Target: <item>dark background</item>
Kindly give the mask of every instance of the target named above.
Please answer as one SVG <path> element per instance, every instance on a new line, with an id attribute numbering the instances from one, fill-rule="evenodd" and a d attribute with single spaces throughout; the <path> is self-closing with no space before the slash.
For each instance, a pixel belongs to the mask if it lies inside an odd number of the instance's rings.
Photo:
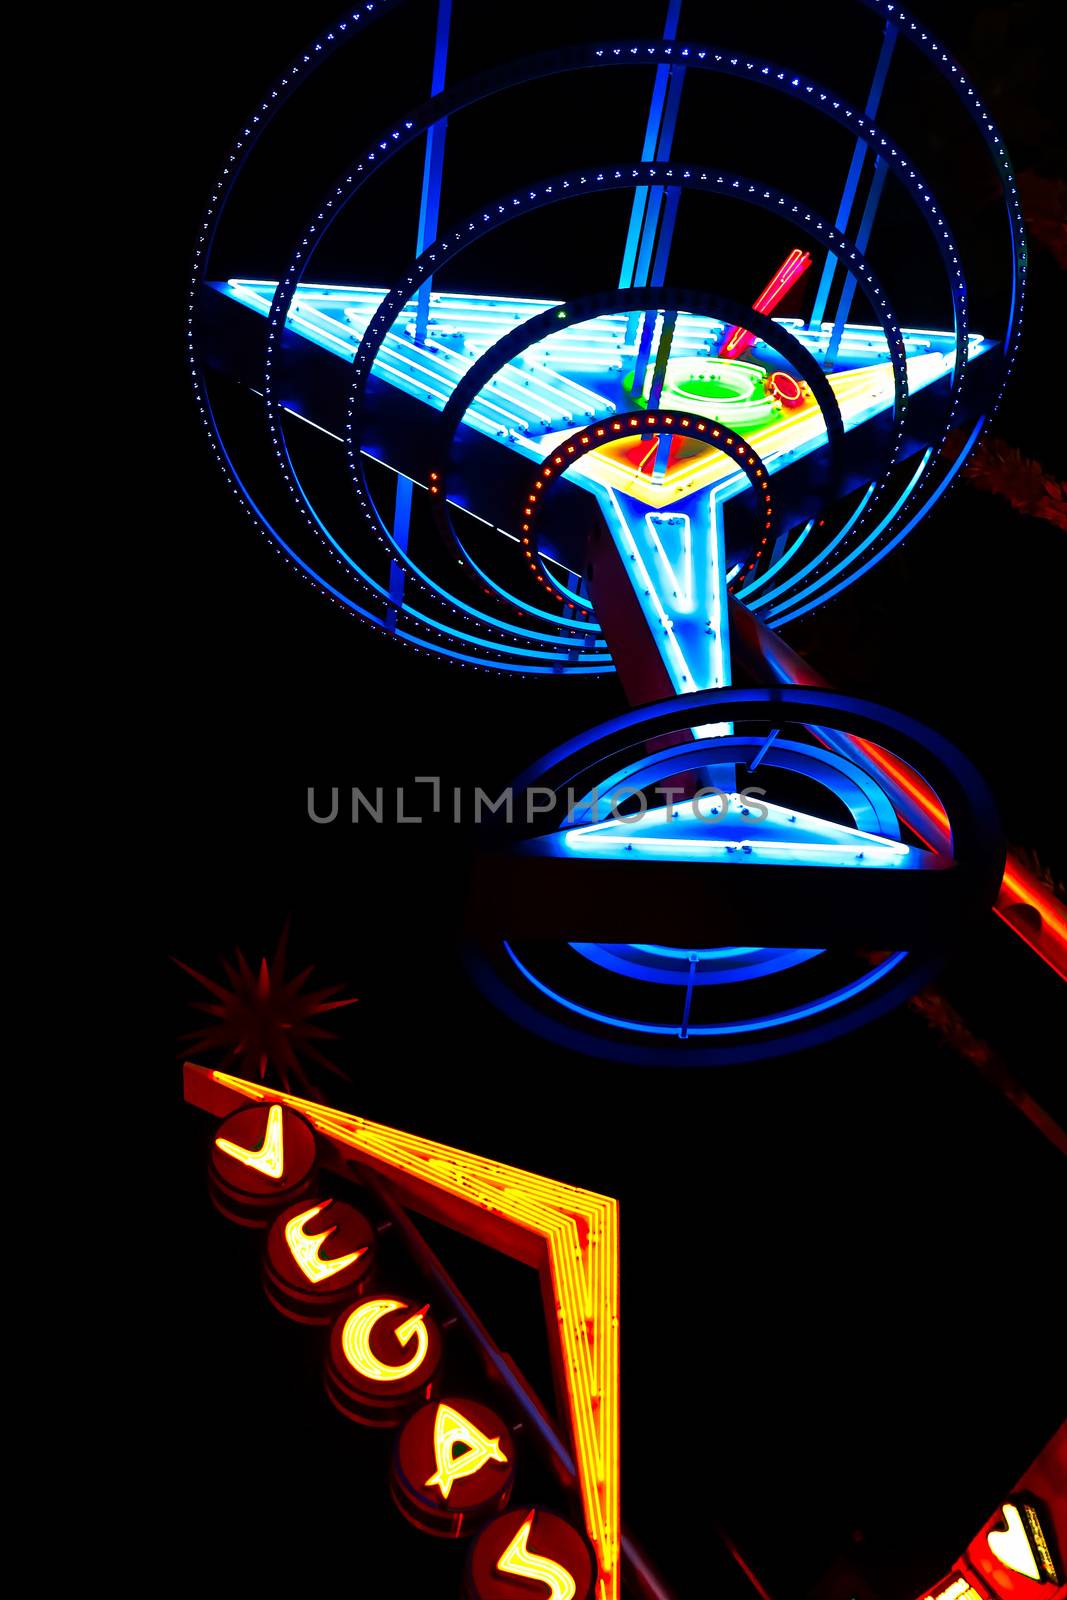
<path id="1" fill-rule="evenodd" d="M 616 682 L 515 682 L 418 659 L 333 609 L 274 558 L 220 478 L 189 398 L 179 331 L 183 278 L 203 201 L 237 122 L 286 59 L 333 14 L 312 5 L 295 20 L 228 6 L 189 15 L 183 35 L 166 40 L 166 70 L 183 89 L 157 247 L 133 264 L 154 285 L 153 335 L 135 352 L 149 406 L 142 464 L 154 490 L 138 534 L 153 569 L 154 781 L 142 846 L 159 923 L 156 1069 L 178 1098 L 177 1054 L 196 986 L 165 962 L 170 953 L 213 975 L 236 944 L 257 961 L 292 914 L 292 961 L 359 994 L 333 1051 L 351 1086 L 322 1082 L 329 1099 L 366 1115 L 619 1196 L 623 1206 L 624 1520 L 680 1595 L 750 1592 L 710 1526 L 726 1528 L 774 1598 L 807 1593 L 835 1562 L 851 1563 L 847 1592 L 909 1597 L 941 1573 L 1062 1418 L 1062 1160 L 949 1039 L 908 1008 L 835 1045 L 773 1063 L 701 1073 L 638 1071 L 565 1056 L 516 1030 L 473 990 L 457 954 L 466 837 L 447 828 L 315 828 L 305 816 L 308 785 L 392 785 L 426 772 L 493 791 L 541 751 L 621 707 Z M 320 1392 L 315 1339 L 290 1329 L 262 1301 L 250 1242 L 211 1212 L 203 1181 L 208 1119 L 183 1110 L 176 1166 L 175 1360 L 168 1375 L 169 1443 L 155 1481 L 170 1570 L 186 1584 L 267 1565 L 272 1591 L 292 1580 L 409 1596 L 456 1594 L 461 1552 L 413 1533 L 387 1503 L 385 1441 L 337 1418 Z M 1057 868 L 1063 534 L 963 485 L 908 544 L 839 602 L 793 628 L 788 637 L 838 686 L 911 712 L 959 743 L 993 783 L 1009 838 Z M 250 192 L 221 270 L 269 277 L 317 192 L 359 137 L 429 77 L 429 47 L 413 22 L 395 28 L 397 82 L 368 72 L 356 98 L 340 68 L 266 192 Z M 1055 1041 L 1064 1014 L 1057 978 L 992 916 L 951 960 L 940 985 L 970 1032 L 1062 1119 Z M 1019 166 L 1056 175 L 1042 62 L 1052 41 L 1037 7 L 922 10 L 985 91 Z M 567 154 L 576 105 L 509 148 L 450 146 L 444 215 L 530 174 L 639 145 L 649 87 L 641 79 L 632 104 L 619 90 L 581 111 L 582 153 Z M 1061 278 L 1049 253 L 1035 247 L 1023 354 L 995 432 L 1060 474 Z M 543 1323 L 533 1283 L 467 1245 L 441 1249 L 495 1335 L 537 1382 L 546 1371 Z M 602 223 L 523 246 L 520 261 L 478 253 L 479 283 L 511 293 L 575 293 L 597 280 Z M 855 59 L 874 61 L 877 31 L 844 27 L 845 8 L 776 8 L 766 49 L 847 86 Z M 411 252 L 385 211 L 316 271 L 370 283 Z M 466 62 L 491 61 L 508 29 L 500 8 L 458 5 Z M 688 269 L 743 297 L 764 280 L 759 236 L 722 253 L 737 283 L 718 280 L 698 250 Z M 915 324 L 934 317 L 921 250 L 902 243 L 895 290 Z M 598 7 L 608 34 L 659 32 L 662 6 Z M 970 170 L 963 146 L 923 143 L 930 174 Z M 573 7 L 539 7 L 536 44 L 577 23 Z M 781 130 L 752 129 L 748 165 L 780 159 Z M 842 168 L 806 174 L 811 195 L 832 209 Z M 702 16 L 699 31 L 728 41 L 745 19 Z M 892 108 L 919 136 L 922 76 L 914 104 Z"/>

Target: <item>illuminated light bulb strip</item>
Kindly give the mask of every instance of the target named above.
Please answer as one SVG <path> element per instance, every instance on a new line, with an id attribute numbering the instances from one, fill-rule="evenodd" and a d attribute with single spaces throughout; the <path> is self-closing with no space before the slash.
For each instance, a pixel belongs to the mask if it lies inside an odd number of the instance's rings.
<path id="1" fill-rule="evenodd" d="M 753 304 L 756 310 L 767 314 L 780 302 L 811 264 L 811 256 L 805 251 L 794 249 Z M 720 352 L 721 359 L 734 359 L 755 342 L 755 336 L 739 326 L 735 326 L 728 331 Z"/>
<path id="2" fill-rule="evenodd" d="M 326 1281 L 357 1261 L 366 1253 L 366 1247 L 336 1258 L 322 1259 L 321 1246 L 336 1230 L 336 1225 L 327 1228 L 319 1234 L 309 1235 L 306 1231 L 306 1224 L 324 1211 L 332 1203 L 327 1199 L 290 1219 L 284 1230 L 286 1241 L 293 1259 L 309 1282 L 318 1283 Z"/>
<path id="3" fill-rule="evenodd" d="M 651 507 L 662 507 L 697 489 L 715 486 L 729 494 L 744 489 L 744 479 L 734 460 L 709 453 L 695 461 L 682 462 L 668 471 L 658 484 L 608 455 L 588 455 L 571 471 L 574 482 L 602 484 L 631 493 L 638 491 Z M 800 406 L 763 425 L 737 429 L 772 474 L 826 444 L 827 433 L 819 408 L 808 399 Z M 892 406 L 894 390 L 891 366 L 887 363 L 829 375 L 829 381 L 838 400 L 846 432 Z M 936 354 L 909 361 L 909 383 L 913 393 L 944 376 L 951 358 Z M 711 418 L 712 406 L 690 397 L 686 402 L 689 413 Z M 564 433 L 546 436 L 540 444 L 558 449 L 570 436 Z M 531 440 L 512 445 L 528 454 L 535 446 Z M 782 590 L 787 593 L 795 580 L 790 580 Z"/>
<path id="4" fill-rule="evenodd" d="M 761 537 L 756 542 L 757 556 L 745 570 L 751 571 L 759 552 L 766 546 L 773 520 L 773 507 L 769 472 L 750 442 L 708 418 L 684 411 L 657 412 L 631 414 L 582 429 L 566 438 L 541 462 L 538 473 L 527 494 L 520 523 L 522 549 L 531 572 L 538 583 L 545 584 L 532 534 L 533 523 L 552 480 L 557 480 L 585 457 L 617 441 L 654 432 L 691 438 L 730 458 L 729 467 L 739 467 L 758 493 L 762 523 Z M 619 487 L 648 501 L 648 480 L 642 474 L 614 465 L 623 478 Z M 431 480 L 438 480 L 438 474 L 431 473 Z"/>
<path id="5" fill-rule="evenodd" d="M 323 1137 L 352 1152 L 393 1185 L 414 1208 L 446 1215 L 451 1226 L 540 1268 L 547 1278 L 555 1308 L 558 1342 L 557 1358 L 565 1390 L 586 1530 L 600 1566 L 600 1600 L 620 1600 L 619 1338 L 619 1248 L 618 1203 L 614 1199 L 341 1112 L 223 1072 L 186 1063 L 186 1098 L 217 1112 L 222 1098 L 234 1097 L 297 1109 Z M 226 1094 L 207 1096 L 200 1085 L 215 1085 Z"/>
<path id="6" fill-rule="evenodd" d="M 964 1576 L 954 1576 L 947 1584 L 924 1595 L 923 1600 L 989 1600 L 984 1592 L 976 1587 L 974 1583 Z"/>

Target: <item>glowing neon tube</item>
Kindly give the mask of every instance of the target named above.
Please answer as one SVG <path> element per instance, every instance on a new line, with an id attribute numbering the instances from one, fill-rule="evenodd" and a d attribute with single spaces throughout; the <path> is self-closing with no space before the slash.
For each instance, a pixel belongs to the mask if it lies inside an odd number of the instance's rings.
<path id="1" fill-rule="evenodd" d="M 754 310 L 767 314 L 781 301 L 792 286 L 803 274 L 811 264 L 811 258 L 808 252 L 794 249 L 752 305 Z M 720 352 L 720 358 L 730 359 L 740 355 L 746 349 L 755 342 L 755 335 L 735 324 L 728 332 Z"/>

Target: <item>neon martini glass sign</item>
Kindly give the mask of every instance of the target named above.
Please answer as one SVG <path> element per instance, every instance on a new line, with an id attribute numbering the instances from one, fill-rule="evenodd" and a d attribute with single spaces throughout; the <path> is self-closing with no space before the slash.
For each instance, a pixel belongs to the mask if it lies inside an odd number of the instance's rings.
<path id="1" fill-rule="evenodd" d="M 550 301 L 434 292 L 424 338 L 420 338 L 414 298 L 388 331 L 372 367 L 373 377 L 441 413 L 465 374 L 503 335 L 533 318 L 558 315 L 562 324 L 491 375 L 463 413 L 462 428 L 489 438 L 537 465 L 515 533 L 540 581 L 568 605 L 575 602 L 557 563 L 534 554 L 533 522 L 555 473 L 595 497 L 671 690 L 678 695 L 732 685 L 728 590 L 741 579 L 740 598 L 764 588 L 810 533 L 814 517 L 783 536 L 785 548 L 754 578 L 755 558 L 771 538 L 774 476 L 831 445 L 826 409 L 807 384 L 779 369 L 782 357 L 756 362 L 738 327 L 708 315 L 647 311 L 643 354 L 624 313 L 606 314 L 573 324 Z M 834 350 L 841 367 L 824 375 L 846 434 L 890 412 L 898 398 L 897 375 L 882 329 L 846 323 Z M 377 289 L 307 282 L 293 299 L 286 325 L 297 335 L 350 363 L 382 299 Z M 908 392 L 914 394 L 951 376 L 957 359 L 954 334 L 902 329 Z M 730 501 L 756 489 L 756 530 L 749 561 L 727 559 L 726 512 Z M 277 286 L 268 280 L 235 278 L 217 286 L 225 295 L 265 317 Z M 775 322 L 819 363 L 825 363 L 834 336 L 830 323 L 809 329 L 796 317 Z M 757 300 L 755 309 L 768 311 L 798 278 L 809 258 L 794 250 Z M 978 333 L 967 336 L 971 361 L 993 346 Z M 836 536 L 847 534 L 866 508 L 869 490 Z M 858 846 L 851 859 L 868 865 L 882 856 Z M 727 724 L 693 729 L 697 735 L 727 734 Z M 914 479 L 927 467 L 929 452 L 920 452 Z M 793 829 L 790 842 L 796 855 L 802 829 Z"/>
<path id="2" fill-rule="evenodd" d="M 725 566 L 724 507 L 751 486 L 739 462 L 717 448 L 672 452 L 664 464 L 646 438 L 642 451 L 609 442 L 571 466 L 567 479 L 596 496 L 654 637 L 675 636 L 660 649 L 676 693 L 729 685 L 729 653 L 721 618 L 726 585 L 738 577 L 739 568 Z M 558 330 L 493 376 L 466 411 L 462 425 L 537 463 L 566 442 L 577 424 L 622 416 L 636 352 L 621 313 Z M 684 314 L 677 319 L 659 392 L 660 411 L 681 410 L 726 423 L 772 475 L 828 446 L 828 428 L 822 410 L 806 386 L 790 380 L 800 399 L 787 407 L 778 396 L 775 371 L 711 353 L 735 332 L 713 317 Z M 551 301 L 434 293 L 426 343 L 416 342 L 414 299 L 387 336 L 373 367 L 374 377 L 442 412 L 458 381 L 503 332 L 553 307 Z M 840 339 L 840 359 L 851 364 L 826 375 L 847 432 L 858 428 L 894 406 L 894 372 L 884 334 L 878 328 L 849 324 Z M 305 283 L 294 300 L 286 325 L 301 337 L 350 362 L 382 296 L 380 290 Z M 954 336 L 929 330 L 903 330 L 908 386 L 911 395 L 951 374 L 955 361 Z M 224 294 L 265 317 L 277 286 L 268 280 L 236 278 L 218 286 Z M 817 357 L 825 355 L 832 335 L 829 324 L 808 331 L 798 319 L 781 318 L 779 323 Z M 721 653 L 681 640 L 694 616 L 725 637 Z M 968 338 L 971 360 L 992 346 L 979 334 Z M 648 363 L 640 386 L 645 406 L 654 383 Z M 662 340 L 664 316 L 655 314 L 655 328 Z"/>

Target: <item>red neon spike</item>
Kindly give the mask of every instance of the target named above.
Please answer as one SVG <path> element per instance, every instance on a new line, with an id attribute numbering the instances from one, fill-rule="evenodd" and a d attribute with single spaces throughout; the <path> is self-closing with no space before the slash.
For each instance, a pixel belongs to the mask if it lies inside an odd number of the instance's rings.
<path id="1" fill-rule="evenodd" d="M 811 264 L 811 257 L 807 252 L 794 249 L 753 304 L 753 309 L 768 315 L 780 302 Z M 728 359 L 736 358 L 755 342 L 755 335 L 739 325 L 735 325 L 728 330 L 719 353 L 720 357 Z"/>

